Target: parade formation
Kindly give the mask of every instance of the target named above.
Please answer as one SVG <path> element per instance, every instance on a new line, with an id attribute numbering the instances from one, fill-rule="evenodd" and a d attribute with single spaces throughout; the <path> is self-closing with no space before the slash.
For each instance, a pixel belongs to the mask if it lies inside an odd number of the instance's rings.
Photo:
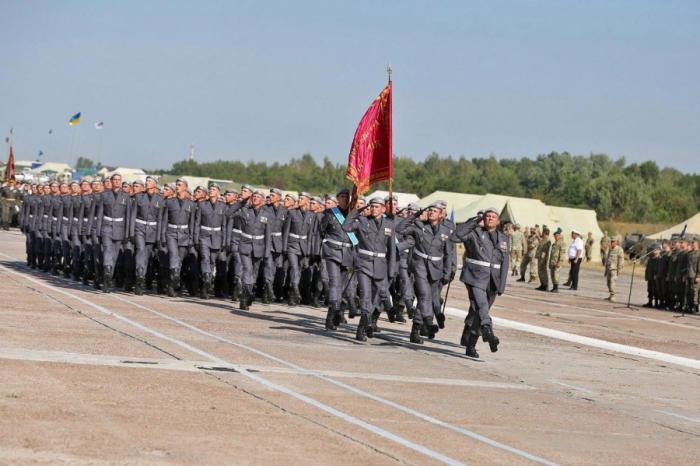
<path id="1" fill-rule="evenodd" d="M 276 188 L 265 192 L 246 185 L 223 192 L 216 183 L 191 189 L 183 178 L 160 188 L 154 176 L 132 183 L 125 183 L 116 173 L 110 179 L 28 186 L 23 192 L 18 225 L 26 236 L 27 264 L 32 268 L 79 281 L 108 293 L 117 288 L 140 295 L 149 290 L 172 297 L 185 293 L 203 299 L 226 297 L 238 302 L 240 310 L 248 310 L 256 299 L 262 303 L 280 302 L 328 307 L 325 328 L 330 331 L 358 316 L 356 339 L 361 342 L 381 331 L 377 321 L 383 311 L 391 323 L 412 319 L 411 342 L 421 344 L 424 338 L 433 339 L 445 322 L 441 290 L 454 279 L 457 269 L 456 243 L 464 243 L 467 254 L 461 277 L 469 292 L 471 309 L 465 325 L 462 341 L 468 356 L 478 357 L 475 347 L 480 334 L 495 352 L 498 344 L 488 312 L 496 296 L 504 291 L 509 264 L 510 238 L 500 229 L 497 209 L 487 209 L 457 228 L 446 216 L 446 202 L 438 201 L 423 209 L 413 204 L 399 208 L 396 197 L 357 199 L 355 209 L 350 209 L 351 195 L 347 188 L 321 198 L 308 193 L 286 194 Z"/>

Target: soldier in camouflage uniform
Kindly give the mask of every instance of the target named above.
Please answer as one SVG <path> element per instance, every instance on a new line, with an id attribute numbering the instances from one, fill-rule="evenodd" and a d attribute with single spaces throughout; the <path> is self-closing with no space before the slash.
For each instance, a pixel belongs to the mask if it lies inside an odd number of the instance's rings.
<path id="1" fill-rule="evenodd" d="M 587 237 L 584 248 L 585 252 L 585 258 L 586 262 L 590 262 L 592 258 L 592 251 L 594 243 L 594 239 L 592 233 L 588 231 Z"/>
<path id="2" fill-rule="evenodd" d="M 605 261 L 607 256 L 607 254 L 610 248 L 610 239 L 608 236 L 608 234 L 606 230 L 603 237 L 600 242 L 600 252 L 601 258 L 603 265 L 605 265 Z"/>
<path id="3" fill-rule="evenodd" d="M 699 313 L 700 293 L 700 236 L 695 236 L 692 241 L 692 248 L 689 256 L 688 279 L 687 311 L 694 313 Z"/>
<path id="4" fill-rule="evenodd" d="M 527 283 L 530 283 L 537 279 L 537 249 L 539 245 L 539 238 L 537 235 L 535 228 L 531 228 L 530 233 L 527 239 L 527 249 L 520 266 L 520 279 L 516 280 L 519 282 L 525 282 L 525 275 L 529 264 L 530 266 L 530 277 Z"/>
<path id="5" fill-rule="evenodd" d="M 526 247 L 526 240 L 524 234 L 520 229 L 520 225 L 516 223 L 513 226 L 513 231 L 511 237 L 511 241 L 510 262 L 512 271 L 511 275 L 515 276 L 519 274 L 519 268 L 523 258 L 523 252 Z"/>
<path id="6" fill-rule="evenodd" d="M 620 238 L 616 236 L 611 239 L 611 246 L 606 258 L 605 269 L 605 275 L 607 282 L 607 286 L 610 294 L 606 299 L 612 302 L 615 302 L 616 287 L 616 283 L 618 276 L 622 271 L 624 266 L 624 252 L 620 246 Z"/>
<path id="7" fill-rule="evenodd" d="M 549 274 L 548 276 L 549 256 L 552 243 L 549 237 L 550 233 L 549 229 L 547 227 L 543 227 L 541 238 L 536 254 L 538 267 L 538 275 L 540 282 L 540 286 L 535 290 L 542 291 L 548 291 L 548 282 Z"/>
<path id="8" fill-rule="evenodd" d="M 566 247 L 563 240 L 561 227 L 554 232 L 554 242 L 551 247 L 549 259 L 549 270 L 552 283 L 552 287 L 551 292 L 558 293 L 559 291 L 560 271 L 567 259 Z"/>

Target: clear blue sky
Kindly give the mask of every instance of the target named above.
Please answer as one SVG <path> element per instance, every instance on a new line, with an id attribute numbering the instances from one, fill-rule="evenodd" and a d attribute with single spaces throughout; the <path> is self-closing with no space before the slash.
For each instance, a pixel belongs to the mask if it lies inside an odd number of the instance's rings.
<path id="1" fill-rule="evenodd" d="M 41 148 L 50 160 L 73 163 L 78 153 L 97 158 L 99 134 L 103 137 L 102 163 L 149 168 L 164 167 L 187 156 L 189 145 L 195 144 L 197 160 L 231 159 L 281 161 L 306 153 L 344 163 L 359 118 L 385 83 L 387 61 L 394 67 L 394 153 L 422 159 L 433 150 L 443 155 L 522 157 L 555 150 L 576 153 L 603 152 L 632 161 L 651 160 L 689 172 L 700 172 L 700 1 L 363 1 L 210 1 L 196 2 L 118 1 L 2 1 L 0 22 L 0 128 L 4 134 L 14 127 L 17 159 L 33 159 Z M 80 110 L 84 120 L 76 129 L 74 154 L 70 154 L 72 136 L 67 124 L 69 117 Z M 106 123 L 101 134 L 92 127 L 97 120 Z"/>

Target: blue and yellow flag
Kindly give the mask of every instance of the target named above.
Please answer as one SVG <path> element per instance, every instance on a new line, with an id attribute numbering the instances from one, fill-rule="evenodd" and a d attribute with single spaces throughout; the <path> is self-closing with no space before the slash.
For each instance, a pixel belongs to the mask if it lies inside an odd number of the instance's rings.
<path id="1" fill-rule="evenodd" d="M 78 113 L 72 116 L 69 121 L 69 126 L 73 126 L 78 124 L 80 122 L 81 116 L 81 112 L 78 112 Z"/>

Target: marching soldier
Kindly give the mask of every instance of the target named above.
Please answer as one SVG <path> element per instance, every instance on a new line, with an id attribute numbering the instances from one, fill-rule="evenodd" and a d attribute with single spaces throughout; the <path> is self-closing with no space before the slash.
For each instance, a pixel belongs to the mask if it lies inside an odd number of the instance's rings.
<path id="1" fill-rule="evenodd" d="M 169 276 L 167 294 L 171 297 L 175 296 L 175 291 L 181 288 L 181 274 L 183 261 L 193 246 L 192 232 L 194 227 L 195 215 L 195 204 L 189 197 L 187 180 L 177 179 L 175 185 L 175 195 L 164 201 L 161 235 L 161 243 L 167 245 Z"/>
<path id="2" fill-rule="evenodd" d="M 286 279 L 285 266 L 283 230 L 287 215 L 287 209 L 283 205 L 282 199 L 283 193 L 278 189 L 272 188 L 269 195 L 270 199 L 269 207 L 270 213 L 271 252 L 267 264 L 265 264 L 265 278 L 264 301 L 269 302 L 276 298 L 277 302 L 282 297 L 285 280 Z"/>
<path id="3" fill-rule="evenodd" d="M 441 205 L 434 203 L 427 208 L 428 217 L 426 222 L 418 220 L 421 210 L 397 225 L 397 232 L 412 236 L 414 241 L 413 254 L 411 261 L 411 271 L 413 275 L 418 301 L 417 310 L 414 314 L 410 340 L 413 343 L 423 344 L 420 334 L 422 327 L 426 328 L 429 339 L 433 339 L 438 330 L 439 326 L 433 324 L 433 318 L 441 314 L 440 287 L 449 281 L 451 273 L 451 250 L 453 246 L 450 240 L 451 234 L 449 226 L 440 221 Z"/>
<path id="4" fill-rule="evenodd" d="M 308 210 L 310 194 L 301 192 L 298 198 L 297 208 L 290 209 L 285 224 L 283 237 L 284 239 L 284 249 L 287 255 L 287 261 L 289 268 L 288 272 L 290 279 L 289 306 L 299 305 L 301 299 L 300 284 L 302 272 L 307 268 L 310 254 L 310 247 L 308 239 L 313 227 L 315 219 L 314 213 Z"/>
<path id="5" fill-rule="evenodd" d="M 80 184 L 74 180 L 70 185 L 71 193 L 69 197 L 71 204 L 69 222 L 69 233 L 68 233 L 70 249 L 70 269 L 65 272 L 66 278 L 72 273 L 72 278 L 76 281 L 80 280 L 81 268 L 82 268 L 81 255 L 82 244 L 80 235 L 82 224 L 81 212 L 82 208 L 82 201 Z"/>
<path id="6" fill-rule="evenodd" d="M 357 259 L 358 286 L 360 299 L 361 318 L 356 331 L 356 341 L 366 341 L 367 337 L 372 338 L 374 333 L 374 328 L 371 323 L 374 304 L 382 296 L 388 296 L 388 277 L 393 276 L 396 265 L 395 250 L 395 240 L 394 221 L 382 215 L 384 210 L 384 203 L 382 198 L 377 197 L 370 200 L 369 206 L 362 208 L 370 211 L 368 216 L 361 215 L 361 210 L 355 210 L 348 215 L 343 224 L 343 231 L 348 232 L 353 232 L 358 238 Z"/>
<path id="7" fill-rule="evenodd" d="M 201 289 L 201 299 L 207 299 L 212 290 L 212 272 L 215 268 L 215 262 L 220 250 L 225 247 L 224 235 L 226 226 L 226 204 L 220 200 L 220 186 L 214 183 L 209 186 L 209 198 L 200 200 L 196 211 L 194 231 L 194 243 L 198 251 L 203 281 L 203 285 Z"/>
<path id="8" fill-rule="evenodd" d="M 95 198 L 93 192 L 93 186 L 102 184 L 98 182 L 91 183 L 85 179 L 80 182 L 81 194 L 80 211 L 78 216 L 80 225 L 79 230 L 81 249 L 80 253 L 81 261 L 81 277 L 84 285 L 88 285 L 90 279 L 95 277 L 94 249 L 95 245 L 93 242 L 91 227 L 95 213 Z"/>
<path id="9" fill-rule="evenodd" d="M 60 189 L 60 184 L 57 182 L 51 182 L 51 197 L 50 218 L 51 244 L 52 268 L 51 270 L 53 275 L 58 275 L 61 266 L 62 252 L 62 248 L 61 227 L 60 223 L 62 219 L 63 204 Z"/>
<path id="10" fill-rule="evenodd" d="M 535 290 L 544 291 L 548 291 L 549 282 L 548 281 L 549 274 L 548 273 L 550 249 L 552 244 L 549 238 L 550 230 L 545 226 L 542 231 L 540 243 L 538 247 L 536 255 L 537 257 L 538 271 L 538 275 L 541 285 Z"/>
<path id="11" fill-rule="evenodd" d="M 624 266 L 624 252 L 619 244 L 620 240 L 616 235 L 615 237 L 611 238 L 611 244 L 606 258 L 605 273 L 607 281 L 607 285 L 610 295 L 606 299 L 615 303 L 616 285 L 617 278 L 620 272 L 621 273 Z"/>
<path id="12" fill-rule="evenodd" d="M 561 227 L 554 232 L 554 238 L 555 240 L 550 251 L 549 264 L 549 268 L 552 284 L 551 292 L 555 293 L 559 293 L 560 270 L 566 261 L 566 247 L 563 240 Z"/>
<path id="13" fill-rule="evenodd" d="M 142 296 L 146 283 L 146 277 L 148 266 L 156 246 L 160 241 L 162 234 L 161 214 L 164 204 L 164 198 L 157 190 L 157 183 L 154 177 L 148 176 L 145 181 L 145 191 L 137 193 L 134 197 L 133 209 L 131 213 L 130 230 L 129 236 L 135 245 L 135 280 L 134 293 Z"/>
<path id="14" fill-rule="evenodd" d="M 131 209 L 131 201 L 128 194 L 121 189 L 121 175 L 113 174 L 110 178 L 111 190 L 103 193 L 96 204 L 97 210 L 97 235 L 100 239 L 102 248 L 102 264 L 104 272 L 103 283 L 103 291 L 109 294 L 114 284 L 113 279 L 117 259 L 122 246 L 128 239 L 128 221 Z"/>
<path id="15" fill-rule="evenodd" d="M 253 289 L 259 275 L 261 265 L 265 263 L 271 251 L 271 238 L 269 225 L 271 216 L 271 212 L 265 204 L 264 194 L 260 191 L 255 191 L 251 197 L 249 205 L 238 210 L 235 215 L 240 225 L 240 240 L 238 248 L 241 261 L 243 290 L 240 299 L 239 309 L 248 310 L 254 298 L 254 293 Z"/>
<path id="16" fill-rule="evenodd" d="M 500 341 L 493 331 L 492 322 L 489 311 L 497 296 L 504 292 L 509 268 L 509 250 L 508 237 L 498 229 L 500 222 L 498 211 L 494 208 L 487 208 L 481 216 L 474 217 L 459 226 L 453 236 L 453 241 L 460 241 L 464 244 L 466 256 L 460 279 L 466 285 L 469 297 L 470 306 L 462 336 L 461 342 L 466 348 L 466 355 L 475 358 L 479 357 L 475 347 L 479 334 L 483 335 L 484 341 L 488 342 L 492 352 L 497 352 Z"/>

